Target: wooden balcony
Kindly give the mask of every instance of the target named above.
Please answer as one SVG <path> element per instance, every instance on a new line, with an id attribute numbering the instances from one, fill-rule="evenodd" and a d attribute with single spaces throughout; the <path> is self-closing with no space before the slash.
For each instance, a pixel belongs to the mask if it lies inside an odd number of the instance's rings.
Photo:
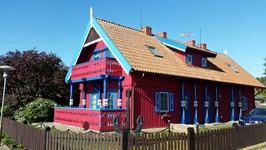
<path id="1" fill-rule="evenodd" d="M 82 78 L 86 78 L 98 76 L 104 74 L 102 75 L 108 74 L 114 76 L 121 76 L 122 74 L 122 68 L 116 60 L 112 58 L 104 58 L 102 59 L 101 59 L 84 63 L 73 66 L 72 69 L 71 80 L 77 80 Z"/>
<path id="2" fill-rule="evenodd" d="M 77 108 L 59 107 L 55 107 L 54 110 L 54 122 L 59 123 L 75 126 L 83 128 L 87 125 L 89 130 L 106 131 L 112 131 L 114 130 L 113 119 L 116 115 L 118 115 L 120 122 L 121 123 L 122 123 L 124 116 L 125 111 L 124 109 L 112 110 L 93 110 Z"/>

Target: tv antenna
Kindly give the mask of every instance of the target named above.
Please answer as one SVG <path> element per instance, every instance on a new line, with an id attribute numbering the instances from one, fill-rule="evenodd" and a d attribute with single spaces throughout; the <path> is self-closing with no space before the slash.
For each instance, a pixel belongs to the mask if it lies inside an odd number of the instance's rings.
<path id="1" fill-rule="evenodd" d="M 187 40 L 189 40 L 189 37 L 194 36 L 192 33 L 193 32 L 184 32 L 180 34 L 182 37 L 187 37 Z"/>

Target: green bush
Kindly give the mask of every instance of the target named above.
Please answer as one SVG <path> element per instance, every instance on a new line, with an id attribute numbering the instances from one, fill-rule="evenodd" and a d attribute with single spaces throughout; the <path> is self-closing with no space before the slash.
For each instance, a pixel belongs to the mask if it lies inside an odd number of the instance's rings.
<path id="1" fill-rule="evenodd" d="M 20 150 L 24 149 L 23 146 L 24 145 L 22 145 L 8 136 L 4 134 L 2 134 L 1 137 L 3 143 L 9 147 L 13 149 L 22 149 Z"/>
<path id="2" fill-rule="evenodd" d="M 32 102 L 27 104 L 23 107 L 20 108 L 15 112 L 14 117 L 17 121 L 26 123 L 30 124 L 34 122 L 41 122 L 52 121 L 53 117 L 54 101 L 50 100 L 51 99 L 38 98 Z"/>

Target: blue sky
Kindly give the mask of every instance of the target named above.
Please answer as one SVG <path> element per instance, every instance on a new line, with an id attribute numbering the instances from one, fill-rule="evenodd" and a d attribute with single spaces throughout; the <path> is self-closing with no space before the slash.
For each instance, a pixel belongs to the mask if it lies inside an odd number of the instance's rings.
<path id="1" fill-rule="evenodd" d="M 200 27 L 201 29 L 201 41 L 207 44 L 208 49 L 223 53 L 226 48 L 229 56 L 252 75 L 255 77 L 262 77 L 264 71 L 263 58 L 266 58 L 264 45 L 266 42 L 265 34 L 266 36 L 266 0 L 260 0 L 253 1 L 247 0 L 225 0 L 221 1 L 209 0 L 170 0 L 162 1 L 156 0 L 152 1 L 148 0 L 136 0 L 132 1 L 122 0 L 44 0 L 0 0 L 0 55 L 4 54 L 9 51 L 13 51 L 17 49 L 21 51 L 30 49 L 36 46 L 39 51 L 52 52 L 58 55 L 68 67 L 71 63 L 72 59 L 80 43 L 89 19 L 90 7 L 92 7 L 94 16 L 108 20 L 134 28 L 138 29 L 142 26 L 146 25 L 152 27 L 152 32 L 155 33 L 163 31 L 167 32 L 169 38 L 182 41 L 193 40 L 198 44 L 200 40 Z M 188 37 L 183 37 L 179 35 L 184 32 L 192 32 L 194 36 Z"/>

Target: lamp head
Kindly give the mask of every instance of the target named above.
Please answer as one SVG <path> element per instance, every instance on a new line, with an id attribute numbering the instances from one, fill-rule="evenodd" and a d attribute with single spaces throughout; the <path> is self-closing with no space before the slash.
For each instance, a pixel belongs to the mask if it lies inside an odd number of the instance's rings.
<path id="1" fill-rule="evenodd" d="M 13 71 L 16 70 L 14 67 L 6 65 L 2 65 L 1 67 L 0 65 L 0 70 L 3 70 L 5 72 L 9 71 Z"/>

